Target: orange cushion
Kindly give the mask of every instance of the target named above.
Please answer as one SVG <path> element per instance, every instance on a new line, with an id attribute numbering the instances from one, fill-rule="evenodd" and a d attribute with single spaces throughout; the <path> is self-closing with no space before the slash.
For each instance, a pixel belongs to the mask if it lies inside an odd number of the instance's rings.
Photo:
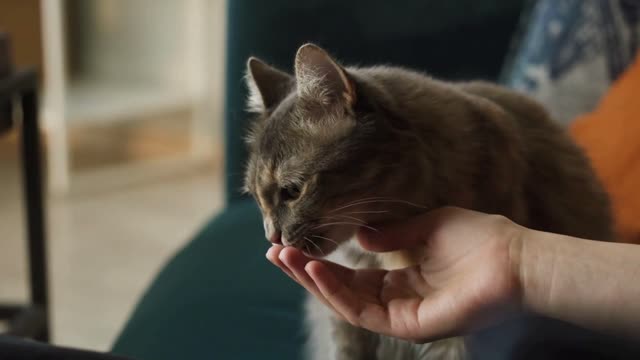
<path id="1" fill-rule="evenodd" d="M 572 124 L 570 131 L 576 141 L 585 150 L 611 198 L 619 237 L 621 241 L 640 243 L 640 56 L 628 70 L 620 77 L 606 94 L 596 110 L 589 114 L 581 116 Z"/>

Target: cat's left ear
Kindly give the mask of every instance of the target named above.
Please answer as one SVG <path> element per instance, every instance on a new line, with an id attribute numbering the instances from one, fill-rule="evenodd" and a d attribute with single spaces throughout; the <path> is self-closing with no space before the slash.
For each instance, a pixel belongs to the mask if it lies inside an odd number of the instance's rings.
<path id="1" fill-rule="evenodd" d="M 292 76 L 269 65 L 254 57 L 250 57 L 247 62 L 247 73 L 245 77 L 249 93 L 249 97 L 247 100 L 247 109 L 249 112 L 260 113 L 271 110 L 284 99 L 291 90 L 293 86 L 294 80 Z"/>
<path id="2" fill-rule="evenodd" d="M 354 84 L 345 70 L 325 51 L 316 45 L 309 43 L 300 47 L 296 55 L 295 62 L 295 70 L 298 96 L 310 100 L 319 100 L 324 105 L 335 105 L 340 104 L 351 108 L 356 103 L 356 94 Z"/>

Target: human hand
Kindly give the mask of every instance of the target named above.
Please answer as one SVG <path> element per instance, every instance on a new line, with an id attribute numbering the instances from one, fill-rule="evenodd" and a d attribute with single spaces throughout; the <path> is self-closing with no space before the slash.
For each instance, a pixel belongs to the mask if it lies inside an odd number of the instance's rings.
<path id="1" fill-rule="evenodd" d="M 519 270 L 522 228 L 505 218 L 457 208 L 444 208 L 415 217 L 404 222 L 382 227 L 381 232 L 361 231 L 358 236 L 361 246 L 369 251 L 384 252 L 424 246 L 425 257 L 418 265 L 402 269 L 389 271 L 378 269 L 354 270 L 327 261 L 308 258 L 297 249 L 275 245 L 267 251 L 267 258 L 333 310 L 337 316 L 353 324 L 375 332 L 418 342 L 425 342 L 457 335 L 489 325 L 519 309 L 521 300 L 521 285 Z"/>

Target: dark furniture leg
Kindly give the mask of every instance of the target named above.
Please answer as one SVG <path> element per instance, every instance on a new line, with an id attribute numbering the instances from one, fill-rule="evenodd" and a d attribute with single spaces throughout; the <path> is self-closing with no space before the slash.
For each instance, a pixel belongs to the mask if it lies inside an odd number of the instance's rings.
<path id="1" fill-rule="evenodd" d="M 22 126 L 22 134 L 23 178 L 27 217 L 30 281 L 31 302 L 42 318 L 43 325 L 41 329 L 34 334 L 36 340 L 49 341 L 48 313 L 47 268 L 45 237 L 44 200 L 43 198 L 41 148 L 38 120 L 38 105 L 36 89 L 29 89 L 23 95 L 21 100 L 23 113 Z"/>
<path id="2" fill-rule="evenodd" d="M 20 131 L 22 161 L 23 167 L 23 191 L 25 200 L 30 292 L 30 304 L 0 304 L 0 319 L 9 322 L 8 334 L 22 337 L 26 337 L 45 342 L 49 340 L 49 321 L 46 249 L 45 212 L 43 191 L 41 149 L 38 119 L 37 75 L 34 70 L 15 71 L 12 65 L 8 37 L 0 32 L 0 133 L 8 132 L 14 128 Z M 13 120 L 13 106 L 18 98 L 22 116 L 22 126 L 16 126 Z"/>

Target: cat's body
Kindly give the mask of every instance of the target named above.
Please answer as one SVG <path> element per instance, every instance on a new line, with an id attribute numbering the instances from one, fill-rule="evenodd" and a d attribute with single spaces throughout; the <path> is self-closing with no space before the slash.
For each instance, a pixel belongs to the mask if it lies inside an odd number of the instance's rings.
<path id="1" fill-rule="evenodd" d="M 249 143 L 252 151 L 246 183 L 262 208 L 267 237 L 298 247 L 315 256 L 332 253 L 329 258 L 351 267 L 399 267 L 411 265 L 420 258 L 420 251 L 376 255 L 364 252 L 353 242 L 338 247 L 333 244 L 349 242 L 358 226 L 403 219 L 437 207 L 452 205 L 505 216 L 527 227 L 586 238 L 608 240 L 612 238 L 612 226 L 607 197 L 584 156 L 561 129 L 551 121 L 542 107 L 524 96 L 497 86 L 480 82 L 451 84 L 438 81 L 419 73 L 393 67 L 341 68 L 320 48 L 308 44 L 297 52 L 295 78 L 253 60 L 249 62 L 250 84 L 254 87 L 252 105 L 262 116 L 255 124 Z M 311 299 L 307 305 L 310 329 L 310 354 L 313 359 L 455 359 L 465 356 L 461 339 L 449 339 L 430 344 L 418 345 L 379 336 L 332 319 L 329 311 Z"/>

